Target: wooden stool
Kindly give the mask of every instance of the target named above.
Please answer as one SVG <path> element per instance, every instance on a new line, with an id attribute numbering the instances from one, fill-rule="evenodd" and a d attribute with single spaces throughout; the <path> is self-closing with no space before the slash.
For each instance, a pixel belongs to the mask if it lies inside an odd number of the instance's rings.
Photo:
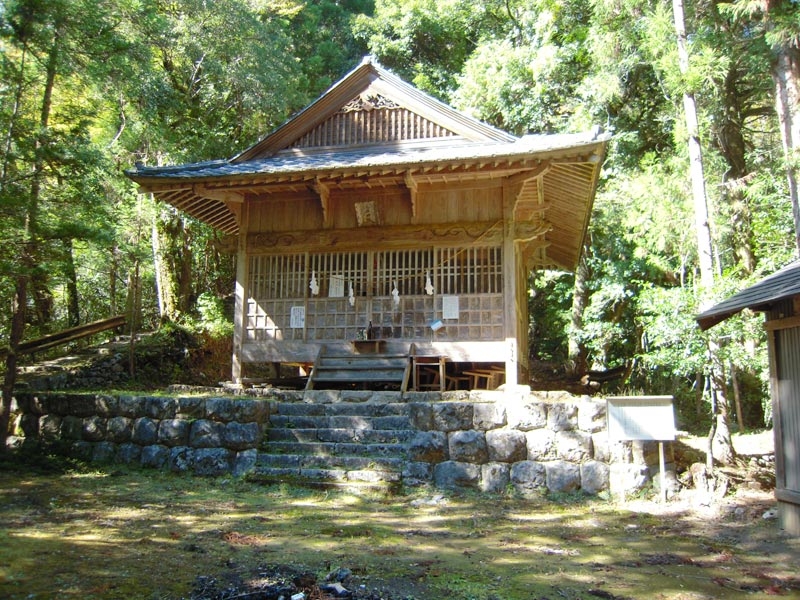
<path id="1" fill-rule="evenodd" d="M 429 389 L 441 391 L 445 391 L 445 365 L 446 357 L 442 356 L 413 356 L 413 385 L 415 390 Z M 421 381 L 420 375 L 425 375 L 428 381 Z"/>
<path id="2" fill-rule="evenodd" d="M 471 381 L 472 389 L 496 389 L 501 383 L 504 378 L 505 370 L 497 368 L 492 368 L 490 369 L 477 369 L 469 371 L 464 371 L 463 374 L 471 377 Z M 485 384 L 479 387 L 479 383 L 483 383 Z"/>
<path id="3" fill-rule="evenodd" d="M 466 375 L 449 375 L 445 374 L 446 390 L 457 390 L 461 389 L 461 383 L 463 382 L 468 384 L 470 380 L 470 377 Z"/>

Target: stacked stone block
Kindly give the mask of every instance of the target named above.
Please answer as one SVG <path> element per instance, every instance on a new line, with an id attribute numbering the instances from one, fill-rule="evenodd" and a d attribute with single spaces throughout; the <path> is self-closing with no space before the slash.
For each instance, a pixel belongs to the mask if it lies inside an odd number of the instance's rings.
<path id="1" fill-rule="evenodd" d="M 73 455 L 89 460 L 133 464 L 179 472 L 189 471 L 201 475 L 244 474 L 253 468 L 269 419 L 269 403 L 263 400 L 195 397 L 120 396 L 67 393 L 18 395 L 20 415 L 17 421 L 18 432 L 26 439 L 65 445 Z"/>
<path id="2" fill-rule="evenodd" d="M 409 460 L 403 477 L 406 483 L 431 483 L 440 488 L 468 487 L 488 492 L 500 492 L 510 487 L 523 496 L 532 496 L 548 492 L 569 492 L 579 490 L 594 494 L 609 488 L 609 450 L 606 436 L 605 402 L 587 397 L 551 400 L 524 393 L 517 395 L 484 392 L 470 402 L 459 401 L 430 403 L 416 402 L 412 404 L 411 420 L 418 433 L 409 445 Z"/>
<path id="3" fill-rule="evenodd" d="M 633 492 L 651 481 L 645 459 L 636 455 L 636 444 L 607 441 L 605 399 L 579 398 L 566 393 L 536 393 L 523 388 L 517 393 L 478 390 L 450 392 L 316 391 L 306 393 L 267 389 L 249 397 L 210 397 L 189 395 L 178 397 L 60 393 L 22 394 L 17 397 L 16 444 L 40 441 L 65 446 L 72 453 L 89 460 L 125 463 L 202 475 L 251 474 L 278 460 L 298 478 L 339 469 L 355 470 L 355 461 L 396 466 L 398 483 L 446 488 L 468 488 L 495 493 L 511 489 L 526 497 L 549 492 Z M 370 480 L 371 473 L 358 473 L 361 480 Z M 390 434 L 391 444 L 376 434 Z"/>

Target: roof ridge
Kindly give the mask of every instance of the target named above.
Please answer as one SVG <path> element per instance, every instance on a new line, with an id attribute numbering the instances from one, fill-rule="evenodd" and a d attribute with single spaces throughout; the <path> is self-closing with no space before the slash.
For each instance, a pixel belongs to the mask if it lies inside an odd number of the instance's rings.
<path id="1" fill-rule="evenodd" d="M 431 120 L 440 126 L 466 138 L 512 142 L 518 138 L 452 107 L 409 83 L 379 64 L 375 57 L 367 54 L 358 65 L 333 84 L 315 100 L 289 118 L 268 134 L 229 160 L 235 163 L 244 162 L 259 156 L 268 156 L 285 148 L 325 120 L 373 83 L 380 82 L 376 87 L 387 89 L 407 102 L 398 101 L 408 110 Z"/>

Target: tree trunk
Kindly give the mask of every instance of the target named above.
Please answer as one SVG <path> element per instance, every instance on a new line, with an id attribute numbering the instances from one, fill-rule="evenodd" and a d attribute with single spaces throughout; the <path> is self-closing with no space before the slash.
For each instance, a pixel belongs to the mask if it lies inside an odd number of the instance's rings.
<path id="1" fill-rule="evenodd" d="M 63 241 L 64 246 L 65 274 L 66 277 L 68 324 L 71 328 L 80 325 L 80 313 L 76 271 L 75 267 L 73 249 L 73 244 L 71 238 Z"/>
<path id="2" fill-rule="evenodd" d="M 712 294 L 714 281 L 713 256 L 713 247 L 704 176 L 703 163 L 695 98 L 691 90 L 684 90 L 683 101 L 687 130 L 691 182 L 694 205 L 696 234 L 700 274 L 700 311 L 709 308 L 713 302 Z M 735 456 L 727 423 L 728 407 L 718 357 L 718 345 L 715 340 L 709 339 L 709 358 L 711 370 L 710 391 L 712 398 L 712 430 L 709 435 L 714 454 L 713 458 L 724 464 L 729 464 Z M 673 0 L 673 12 L 681 73 L 685 75 L 689 70 L 689 56 L 683 4 L 682 0 Z"/>
<path id="3" fill-rule="evenodd" d="M 794 220 L 796 248 L 800 255 L 800 200 L 798 196 L 798 160 L 797 151 L 800 144 L 800 50 L 786 42 L 782 42 L 774 48 L 774 60 L 771 72 L 775 88 L 775 106 L 780 128 L 786 166 L 786 173 Z M 768 15 L 774 14 L 784 8 L 785 0 L 768 0 L 765 5 Z M 772 28 L 775 24 L 770 20 L 767 26 Z"/>
<path id="4" fill-rule="evenodd" d="M 723 112 L 715 131 L 719 147 L 728 165 L 728 169 L 724 176 L 724 193 L 731 211 L 733 242 L 733 249 L 738 263 L 747 274 L 752 274 L 756 267 L 756 259 L 753 247 L 753 237 L 751 213 L 745 190 L 745 181 L 749 171 L 746 155 L 746 143 L 742 132 L 744 126 L 740 102 L 741 96 L 737 85 L 739 80 L 735 65 L 728 70 L 723 91 Z"/>
<path id="5" fill-rule="evenodd" d="M 737 423 L 740 434 L 745 432 L 745 428 L 742 411 L 741 392 L 738 373 L 738 369 L 733 365 L 731 367 L 731 377 L 736 413 Z"/>
<path id="6" fill-rule="evenodd" d="M 61 26 L 56 26 L 54 34 L 53 42 L 47 57 L 45 86 L 43 92 L 39 124 L 40 132 L 35 145 L 35 153 L 27 217 L 30 245 L 29 254 L 33 260 L 33 267 L 30 278 L 36 320 L 39 325 L 46 325 L 52 320 L 53 308 L 53 295 L 49 288 L 48 273 L 42 266 L 38 222 L 38 216 L 42 182 L 44 177 L 44 157 L 43 148 L 52 108 L 52 99 L 58 65 L 61 43 Z"/>
<path id="7" fill-rule="evenodd" d="M 736 457 L 732 442 L 729 420 L 729 409 L 730 403 L 726 392 L 725 377 L 725 371 L 721 364 L 717 364 L 712 370 L 711 381 L 711 392 L 716 395 L 715 401 L 716 411 L 711 415 L 714 422 L 712 440 L 712 452 L 714 460 L 723 465 L 732 465 Z M 712 361 L 718 362 L 712 355 Z"/>
<path id="8" fill-rule="evenodd" d="M 152 228 L 152 240 L 157 289 L 158 288 L 159 310 L 162 321 L 176 321 L 191 308 L 192 282 L 191 255 L 182 217 L 173 209 L 168 208 L 161 211 L 161 215 L 157 216 Z"/>
<path id="9" fill-rule="evenodd" d="M 135 258 L 132 270 L 128 278 L 126 308 L 127 319 L 129 326 L 129 375 L 133 380 L 136 375 L 136 367 L 135 354 L 136 338 L 141 326 L 141 288 L 140 263 L 138 257 Z"/>
<path id="10" fill-rule="evenodd" d="M 126 313 L 126 319 L 130 327 L 130 331 L 132 336 L 141 329 L 142 322 L 141 307 L 140 274 L 139 259 L 135 257 L 132 269 L 128 276 L 126 288 L 127 289 L 125 313 Z"/>
<path id="11" fill-rule="evenodd" d="M 697 417 L 701 417 L 703 414 L 703 405 L 705 381 L 703 373 L 699 371 L 695 373 L 695 412 Z"/>
<path id="12" fill-rule="evenodd" d="M 117 301 L 117 279 L 119 275 L 119 247 L 115 244 L 111 249 L 111 254 L 109 276 L 109 316 L 114 316 L 118 314 Z"/>
<path id="13" fill-rule="evenodd" d="M 4 148 L 4 156 L 2 170 L 0 173 L 0 185 L 5 186 L 13 146 L 17 117 L 19 113 L 25 85 L 25 66 L 27 55 L 27 44 L 23 44 L 20 62 L 19 77 L 16 83 L 16 88 L 14 102 L 9 121 Z"/>
<path id="14" fill-rule="evenodd" d="M 568 340 L 568 360 L 573 369 L 575 374 L 581 375 L 587 372 L 587 349 L 580 336 L 583 330 L 583 316 L 589 300 L 589 293 L 588 282 L 590 278 L 590 272 L 586 257 L 588 250 L 587 244 L 583 250 L 575 276 L 571 314 L 571 325 Z"/>
<path id="15" fill-rule="evenodd" d="M 2 389 L 2 406 L 0 410 L 0 452 L 5 451 L 9 432 L 11 409 L 13 394 L 17 376 L 17 349 L 23 337 L 26 317 L 27 293 L 28 282 L 25 273 L 17 275 L 15 291 L 13 299 L 11 327 L 9 338 L 9 350 L 6 360 L 6 367 Z M 28 261 L 22 260 L 24 269 L 27 265 L 23 264 Z"/>
<path id="16" fill-rule="evenodd" d="M 18 265 L 20 270 L 16 278 L 8 345 L 9 349 L 2 388 L 2 406 L 0 410 L 0 450 L 5 450 L 9 430 L 11 405 L 17 377 L 17 348 L 23 339 L 27 317 L 28 285 L 33 288 L 34 307 L 40 320 L 45 323 L 49 321 L 52 314 L 52 295 L 46 285 L 39 285 L 44 274 L 37 260 L 39 248 L 38 221 L 39 202 L 44 171 L 44 154 L 42 150 L 52 107 L 52 97 L 57 69 L 61 41 L 59 28 L 56 27 L 52 45 L 47 57 L 45 86 L 43 92 L 39 123 L 40 131 L 35 141 L 33 166 L 31 176 L 30 192 L 25 209 L 25 222 L 23 238 L 23 247 Z"/>

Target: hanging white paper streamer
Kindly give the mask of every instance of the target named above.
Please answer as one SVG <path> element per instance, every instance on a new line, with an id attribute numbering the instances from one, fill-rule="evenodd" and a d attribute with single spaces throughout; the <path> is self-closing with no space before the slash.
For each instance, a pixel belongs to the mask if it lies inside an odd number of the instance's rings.
<path id="1" fill-rule="evenodd" d="M 349 300 L 350 307 L 354 306 L 355 302 L 354 290 L 352 282 L 353 281 L 349 282 L 349 292 L 348 296 Z"/>
<path id="2" fill-rule="evenodd" d="M 426 272 L 425 290 L 427 295 L 433 295 L 434 291 L 434 287 L 433 287 L 429 272 Z"/>
<path id="3" fill-rule="evenodd" d="M 316 278 L 315 271 L 312 271 L 311 279 L 309 286 L 312 296 L 317 296 L 319 293 L 319 285 Z"/>

